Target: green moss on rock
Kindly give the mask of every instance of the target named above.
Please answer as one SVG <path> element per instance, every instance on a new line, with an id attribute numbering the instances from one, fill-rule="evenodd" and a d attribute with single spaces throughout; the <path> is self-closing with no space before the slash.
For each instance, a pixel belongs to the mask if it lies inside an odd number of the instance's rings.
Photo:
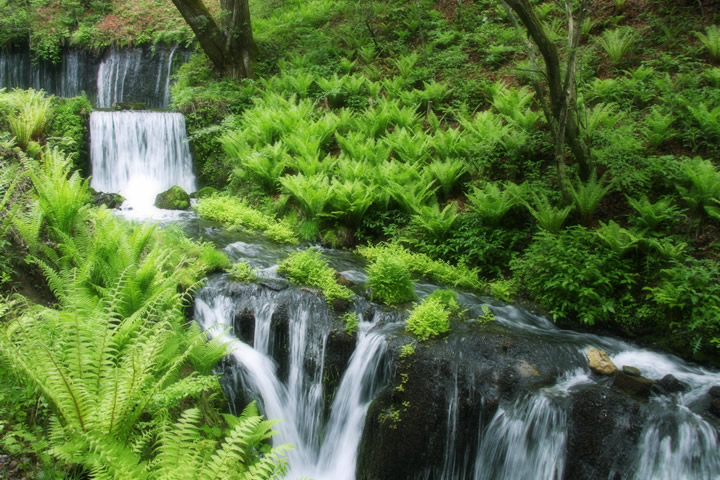
<path id="1" fill-rule="evenodd" d="M 173 186 L 168 190 L 157 195 L 155 202 L 155 206 L 160 209 L 179 210 L 187 210 L 190 206 L 190 198 L 187 192 L 185 192 L 180 186 Z"/>

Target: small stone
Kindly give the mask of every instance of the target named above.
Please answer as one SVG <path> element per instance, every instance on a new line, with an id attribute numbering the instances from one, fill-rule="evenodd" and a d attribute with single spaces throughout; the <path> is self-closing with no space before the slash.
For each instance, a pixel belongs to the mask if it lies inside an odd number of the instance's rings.
<path id="1" fill-rule="evenodd" d="M 586 353 L 590 369 L 594 372 L 601 375 L 611 375 L 617 371 L 617 368 L 605 351 L 594 348 L 590 348 Z"/>
<path id="2" fill-rule="evenodd" d="M 351 280 L 347 279 L 342 273 L 336 271 L 335 275 L 337 283 L 344 286 L 348 287 L 352 287 L 354 284 Z"/>
<path id="3" fill-rule="evenodd" d="M 187 210 L 190 205 L 190 197 L 180 186 L 173 186 L 168 190 L 157 195 L 155 202 L 155 206 L 160 209 L 179 210 Z"/>
<path id="4" fill-rule="evenodd" d="M 622 369 L 625 374 L 635 377 L 639 377 L 641 376 L 641 372 L 638 368 L 631 366 L 624 365 Z"/>
<path id="5" fill-rule="evenodd" d="M 716 398 L 720 398 L 720 386 L 714 386 L 710 388 L 708 392 L 711 397 Z"/>
<path id="6" fill-rule="evenodd" d="M 614 386 L 628 393 L 644 397 L 650 396 L 649 395 L 655 382 L 653 380 L 640 376 L 632 376 L 620 371 L 616 371 L 614 375 L 613 386 Z"/>
<path id="7" fill-rule="evenodd" d="M 531 364 L 524 360 L 520 360 L 515 366 L 518 371 L 522 377 L 526 378 L 531 377 L 536 377 L 540 375 L 539 371 Z"/>

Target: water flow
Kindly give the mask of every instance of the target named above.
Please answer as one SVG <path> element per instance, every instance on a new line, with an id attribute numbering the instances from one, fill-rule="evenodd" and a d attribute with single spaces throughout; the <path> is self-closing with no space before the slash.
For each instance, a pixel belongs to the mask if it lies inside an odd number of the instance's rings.
<path id="1" fill-rule="evenodd" d="M 279 433 L 274 439 L 275 444 L 289 443 L 296 447 L 287 454 L 291 469 L 287 478 L 311 477 L 317 480 L 355 479 L 355 466 L 367 408 L 381 386 L 384 377 L 381 362 L 386 346 L 385 336 L 375 325 L 380 318 L 380 314 L 368 322 L 361 322 L 357 345 L 333 401 L 328 421 L 324 417 L 326 393 L 323 384 L 327 339 L 332 325 L 328 319 L 331 314 L 324 300 L 310 293 L 292 289 L 277 292 L 258 285 L 239 287 L 220 277 L 212 279 L 198 294 L 195 304 L 195 319 L 214 336 L 219 335 L 232 344 L 230 375 L 226 372 L 225 383 L 237 385 L 257 398 L 267 417 L 282 419 L 278 427 Z M 240 312 L 253 314 L 255 321 L 253 341 L 254 348 L 231 334 L 234 319 Z M 239 406 L 232 390 L 228 395 L 231 405 Z M 288 322 L 276 324 L 278 317 L 285 318 Z"/>
<path id="2" fill-rule="evenodd" d="M 164 49 L 154 52 L 145 48 L 111 49 L 103 59 L 98 69 L 97 78 L 97 108 L 110 108 L 114 104 L 120 102 L 141 102 L 152 108 L 167 108 L 169 104 L 170 77 L 174 55 L 177 47 L 173 47 L 170 51 Z"/>
<path id="3" fill-rule="evenodd" d="M 98 191 L 119 193 L 125 197 L 129 206 L 135 209 L 146 210 L 152 208 L 157 194 L 176 184 L 188 192 L 195 191 L 196 185 L 192 167 L 192 159 L 186 135 L 185 122 L 182 114 L 169 112 L 123 111 L 116 112 L 94 111 L 90 118 L 92 187 Z"/>
<path id="4" fill-rule="evenodd" d="M 41 89 L 53 94 L 64 97 L 72 97 L 80 95 L 83 91 L 92 97 L 95 90 L 95 72 L 97 68 L 97 60 L 89 55 L 84 55 L 78 50 L 68 50 L 61 57 L 59 64 L 53 66 L 47 62 L 33 62 L 28 51 L 0 52 L 0 88 L 28 88 Z"/>

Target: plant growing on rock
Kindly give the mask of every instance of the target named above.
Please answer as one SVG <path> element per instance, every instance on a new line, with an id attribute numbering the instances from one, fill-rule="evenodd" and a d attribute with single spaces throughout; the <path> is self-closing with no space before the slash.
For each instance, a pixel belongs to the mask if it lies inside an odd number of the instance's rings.
<path id="1" fill-rule="evenodd" d="M 329 265 L 327 261 L 317 249 L 307 249 L 307 250 L 295 252 L 283 261 L 278 267 L 278 271 L 287 277 L 292 282 L 317 288 L 321 290 L 329 304 L 336 300 L 352 301 L 354 295 L 351 290 L 337 282 L 335 272 Z"/>
<path id="2" fill-rule="evenodd" d="M 419 304 L 416 304 L 408 317 L 406 325 L 406 330 L 414 335 L 420 340 L 426 340 L 432 337 L 438 336 L 449 331 L 450 327 L 450 317 L 459 310 L 455 292 L 447 290 L 436 290 Z"/>
<path id="3" fill-rule="evenodd" d="M 402 260 L 386 253 L 378 255 L 374 262 L 368 267 L 368 286 L 370 289 L 370 299 L 390 305 L 403 303 L 411 300 L 415 298 L 414 288 L 408 267 Z"/>

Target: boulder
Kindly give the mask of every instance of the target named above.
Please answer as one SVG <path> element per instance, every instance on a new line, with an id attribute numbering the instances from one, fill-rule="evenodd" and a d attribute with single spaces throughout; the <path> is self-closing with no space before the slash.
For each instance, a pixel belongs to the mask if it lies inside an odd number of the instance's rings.
<path id="1" fill-rule="evenodd" d="M 688 390 L 688 386 L 682 382 L 672 375 L 670 374 L 664 376 L 661 380 L 655 382 L 653 386 L 653 392 L 659 394 L 664 395 L 668 395 L 673 393 L 684 392 Z"/>
<path id="2" fill-rule="evenodd" d="M 720 386 L 714 386 L 709 389 L 708 393 L 711 397 L 716 398 L 720 398 Z"/>
<path id="3" fill-rule="evenodd" d="M 616 371 L 614 375 L 613 386 L 616 387 L 625 392 L 643 397 L 648 397 L 654 384 L 654 381 L 641 376 L 637 376 L 629 375 L 622 371 Z"/>
<path id="4" fill-rule="evenodd" d="M 93 191 L 92 193 L 94 204 L 98 206 L 105 206 L 110 209 L 114 209 L 118 208 L 122 205 L 125 200 L 123 196 L 115 193 L 111 193 L 97 192 Z"/>
<path id="5" fill-rule="evenodd" d="M 155 206 L 160 209 L 177 210 L 187 210 L 190 205 L 190 197 L 180 186 L 173 186 L 168 190 L 157 195 L 155 202 Z"/>
<path id="6" fill-rule="evenodd" d="M 710 403 L 709 411 L 714 415 L 718 417 L 720 417 L 720 398 L 713 398 Z"/>
<path id="7" fill-rule="evenodd" d="M 594 372 L 601 375 L 613 375 L 617 370 L 617 368 L 605 351 L 594 348 L 590 348 L 586 353 L 588 360 L 589 368 Z"/>
<path id="8" fill-rule="evenodd" d="M 641 372 L 638 368 L 631 366 L 624 365 L 622 368 L 623 373 L 627 374 L 627 375 L 635 377 L 639 377 L 642 376 Z"/>

